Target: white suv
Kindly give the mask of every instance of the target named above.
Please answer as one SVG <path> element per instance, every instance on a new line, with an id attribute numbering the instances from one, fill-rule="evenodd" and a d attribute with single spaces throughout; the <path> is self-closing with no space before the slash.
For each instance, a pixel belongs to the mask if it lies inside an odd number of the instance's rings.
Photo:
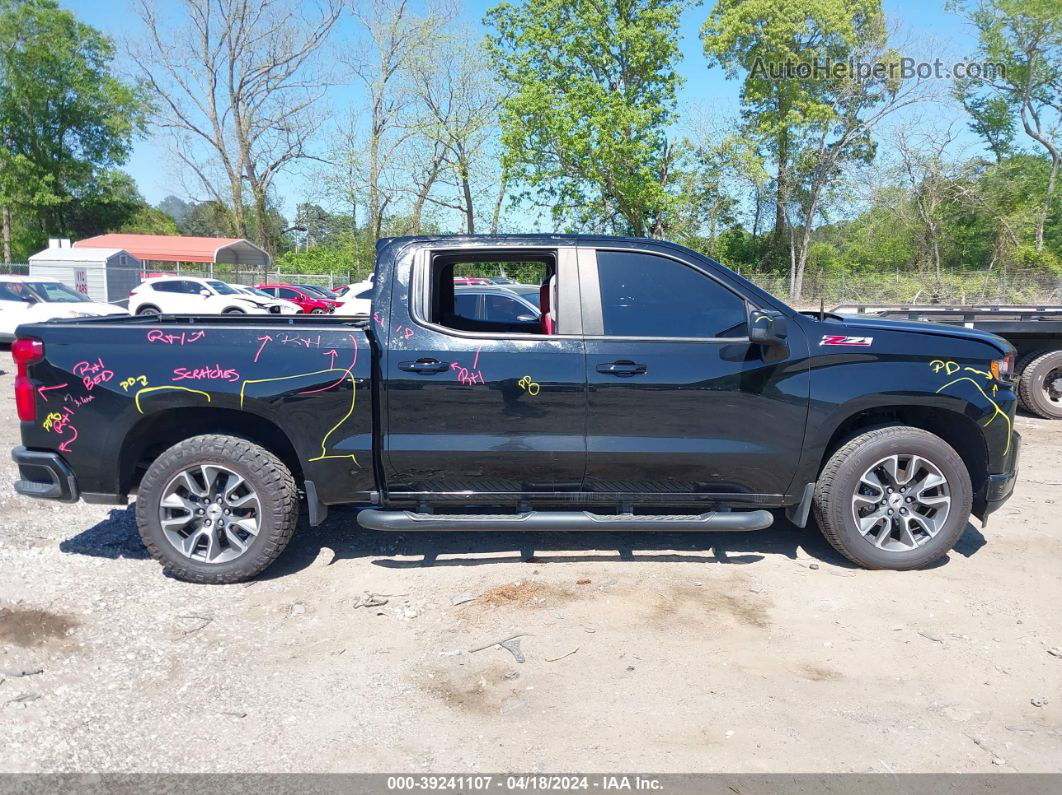
<path id="1" fill-rule="evenodd" d="M 269 314 L 269 309 L 261 306 L 249 296 L 243 295 L 227 283 L 213 279 L 181 277 L 156 277 L 145 280 L 130 292 L 129 309 L 130 314 Z"/>
<path id="2" fill-rule="evenodd" d="M 87 296 L 72 289 L 55 278 L 31 276 L 0 275 L 0 342 L 13 341 L 16 327 L 21 324 L 45 321 L 50 319 L 125 314 L 125 310 L 117 305 L 93 301 Z"/>

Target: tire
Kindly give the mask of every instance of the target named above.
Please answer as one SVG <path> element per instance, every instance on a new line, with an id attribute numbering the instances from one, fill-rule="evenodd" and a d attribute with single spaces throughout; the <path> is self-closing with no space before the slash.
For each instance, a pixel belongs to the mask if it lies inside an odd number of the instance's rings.
<path id="1" fill-rule="evenodd" d="M 286 547 L 294 531 L 298 516 L 297 487 L 289 469 L 271 452 L 239 436 L 213 435 L 194 436 L 167 449 L 149 466 L 141 482 L 136 503 L 136 521 L 142 540 L 154 557 L 177 579 L 204 584 L 226 584 L 251 579 L 268 567 Z M 209 530 L 203 525 L 212 517 L 226 528 Z M 169 531 L 163 528 L 163 516 L 168 516 Z M 204 515 L 198 519 L 192 508 Z M 255 533 L 247 531 L 254 524 Z"/>
<path id="2" fill-rule="evenodd" d="M 1018 396 L 1023 407 L 1032 414 L 1045 419 L 1062 419 L 1062 350 L 1041 351 L 1029 359 L 1022 370 L 1018 379 Z"/>
<path id="3" fill-rule="evenodd" d="M 319 315 L 326 313 L 323 309 L 319 308 L 315 308 L 310 311 L 310 314 Z"/>
<path id="4" fill-rule="evenodd" d="M 814 512 L 824 537 L 837 551 L 856 564 L 869 569 L 909 570 L 922 568 L 940 559 L 953 547 L 965 529 L 971 511 L 972 488 L 967 467 L 952 447 L 933 433 L 907 426 L 892 426 L 868 430 L 847 441 L 829 458 L 816 484 Z M 877 480 L 881 488 L 881 502 L 871 498 L 878 496 L 869 480 Z M 944 484 L 930 487 L 921 484 L 937 482 L 931 478 L 944 477 Z M 857 524 L 857 512 L 865 524 L 862 532 Z M 890 475 L 891 460 L 898 462 Z M 914 482 L 910 495 L 905 491 Z"/>
<path id="5" fill-rule="evenodd" d="M 136 315 L 161 314 L 161 312 L 159 308 L 153 305 L 146 304 L 141 306 L 137 310 Z"/>
<path id="6" fill-rule="evenodd" d="M 223 314 L 247 314 L 244 310 L 237 308 L 231 307 L 233 308 L 228 308 L 223 311 Z"/>

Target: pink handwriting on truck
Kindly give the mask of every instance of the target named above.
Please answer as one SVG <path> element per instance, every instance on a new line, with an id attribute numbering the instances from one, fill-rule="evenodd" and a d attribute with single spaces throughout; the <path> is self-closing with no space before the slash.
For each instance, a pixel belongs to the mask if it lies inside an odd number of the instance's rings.
<path id="1" fill-rule="evenodd" d="M 73 374 L 81 378 L 84 386 L 86 390 L 90 391 L 97 385 L 111 380 L 114 375 L 113 371 L 106 368 L 101 357 L 94 362 L 84 361 L 79 362 L 73 366 L 72 370 Z"/>
<path id="2" fill-rule="evenodd" d="M 478 368 L 479 352 L 477 349 L 471 369 L 467 368 L 457 361 L 451 362 L 450 368 L 459 382 L 468 386 L 486 383 L 483 374 Z"/>
<path id="3" fill-rule="evenodd" d="M 205 332 L 201 330 L 191 333 L 182 332 L 174 333 L 169 333 L 157 328 L 153 328 L 147 331 L 147 341 L 153 343 L 160 343 L 172 345 L 182 345 L 195 343 L 200 340 L 205 336 Z"/>
<path id="4" fill-rule="evenodd" d="M 46 392 L 57 389 L 63 388 L 68 386 L 68 382 L 63 384 L 48 386 L 39 386 L 37 389 L 38 394 L 43 402 L 48 402 Z"/>
<path id="5" fill-rule="evenodd" d="M 285 334 L 280 335 L 278 342 L 285 345 L 290 344 L 307 348 L 319 348 L 321 343 L 321 336 L 317 335 L 314 337 L 295 334 Z"/>
<path id="6" fill-rule="evenodd" d="M 241 380 L 239 372 L 233 368 L 223 368 L 218 364 L 197 368 L 174 368 L 172 381 L 189 380 L 217 380 L 233 382 Z"/>
<path id="7" fill-rule="evenodd" d="M 414 336 L 414 331 L 412 328 L 399 324 L 395 326 L 395 331 L 398 336 L 407 340 Z"/>
<path id="8" fill-rule="evenodd" d="M 75 411 L 71 406 L 64 406 L 61 411 L 52 412 L 47 415 L 42 424 L 45 429 L 61 435 L 68 430 L 72 435 L 61 443 L 57 449 L 61 452 L 69 452 L 70 446 L 78 437 L 78 432 L 71 421 Z"/>
<path id="9" fill-rule="evenodd" d="M 253 359 L 253 363 L 257 363 L 266 345 L 272 341 L 273 337 L 269 335 L 264 335 L 257 338 L 261 343 Z"/>

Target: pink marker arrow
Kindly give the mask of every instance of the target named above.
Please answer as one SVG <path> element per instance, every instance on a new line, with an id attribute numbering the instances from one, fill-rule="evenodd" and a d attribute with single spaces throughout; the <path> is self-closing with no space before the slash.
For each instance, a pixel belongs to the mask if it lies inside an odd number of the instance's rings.
<path id="1" fill-rule="evenodd" d="M 330 364 L 330 368 L 334 368 L 334 363 L 335 359 L 338 354 L 337 350 L 334 348 L 324 352 L 322 355 L 328 355 L 331 357 Z"/>
<path id="2" fill-rule="evenodd" d="M 63 388 L 68 386 L 67 382 L 62 384 L 51 386 L 40 386 L 37 390 L 39 395 L 45 403 L 49 401 L 44 393 L 51 390 Z"/>
<path id="3" fill-rule="evenodd" d="M 253 359 L 253 363 L 257 363 L 262 352 L 265 346 L 268 342 L 272 341 L 273 337 L 269 335 L 265 335 L 258 338 L 258 340 L 262 343 L 258 349 Z"/>

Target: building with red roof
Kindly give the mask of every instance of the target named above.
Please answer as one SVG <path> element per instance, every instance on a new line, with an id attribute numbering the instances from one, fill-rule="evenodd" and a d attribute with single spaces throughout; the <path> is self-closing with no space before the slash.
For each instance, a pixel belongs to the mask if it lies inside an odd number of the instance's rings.
<path id="1" fill-rule="evenodd" d="M 272 259 L 266 251 L 244 239 L 188 236 L 111 233 L 97 236 L 75 242 L 73 248 L 91 248 L 122 249 L 142 262 L 177 263 L 241 264 L 268 270 Z"/>

